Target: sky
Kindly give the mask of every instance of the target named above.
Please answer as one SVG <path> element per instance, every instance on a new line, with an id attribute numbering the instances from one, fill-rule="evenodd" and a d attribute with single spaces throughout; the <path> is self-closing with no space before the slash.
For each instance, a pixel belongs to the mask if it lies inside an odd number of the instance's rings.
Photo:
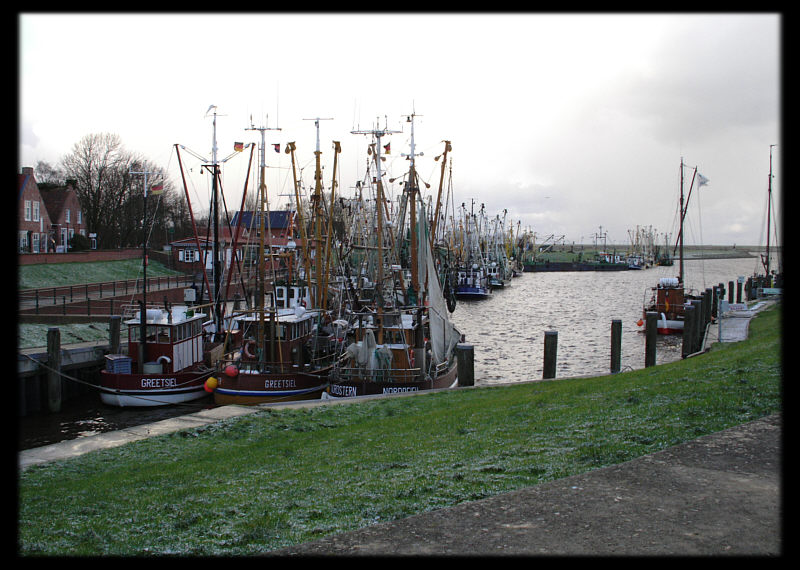
<path id="1" fill-rule="evenodd" d="M 781 217 L 781 97 L 782 17 L 780 13 L 169 13 L 19 13 L 19 127 L 18 168 L 44 161 L 56 166 L 86 134 L 117 133 L 125 148 L 166 169 L 175 185 L 182 189 L 175 145 L 179 145 L 194 209 L 207 209 L 210 185 L 198 165 L 211 158 L 213 114 L 208 107 L 216 105 L 216 135 L 227 209 L 237 210 L 247 178 L 249 152 L 233 153 L 234 142 L 258 143 L 261 135 L 249 127 L 264 127 L 267 146 L 280 143 L 281 153 L 266 152 L 269 205 L 284 204 L 292 190 L 290 156 L 282 151 L 292 141 L 304 186 L 312 189 L 318 117 L 323 186 L 330 188 L 335 140 L 341 144 L 339 193 L 352 197 L 356 182 L 365 178 L 370 129 L 387 129 L 380 143 L 392 145 L 383 165 L 389 179 L 407 172 L 410 140 L 409 115 L 414 114 L 417 170 L 436 198 L 444 140 L 452 141 L 445 188 L 451 187 L 456 205 L 506 219 L 507 224 L 536 233 L 538 242 L 554 236 L 568 243 L 590 243 L 603 234 L 607 244 L 628 245 L 637 227 L 651 229 L 662 243 L 676 240 L 681 163 L 687 164 L 685 193 L 695 168 L 710 182 L 692 192 L 686 230 L 687 243 L 764 245 L 771 151 L 774 212 Z M 396 196 L 400 186 L 388 184 L 387 191 Z"/>

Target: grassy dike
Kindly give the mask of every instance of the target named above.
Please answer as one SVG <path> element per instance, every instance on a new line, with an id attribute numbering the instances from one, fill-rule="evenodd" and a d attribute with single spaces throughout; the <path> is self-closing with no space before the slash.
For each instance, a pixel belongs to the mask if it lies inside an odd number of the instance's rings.
<path id="1" fill-rule="evenodd" d="M 469 389 L 301 409 L 266 409 L 256 414 L 143 440 L 61 462 L 32 467 L 20 474 L 18 484 L 18 542 L 20 555 L 249 555 L 496 494 L 619 463 L 782 410 L 781 310 L 772 307 L 751 320 L 748 341 L 715 346 L 708 354 L 673 363 L 607 376 Z"/>

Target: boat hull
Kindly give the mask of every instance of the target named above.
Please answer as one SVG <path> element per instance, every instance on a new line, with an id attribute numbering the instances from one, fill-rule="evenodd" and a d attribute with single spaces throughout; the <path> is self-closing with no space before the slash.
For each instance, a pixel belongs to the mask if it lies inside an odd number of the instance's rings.
<path id="1" fill-rule="evenodd" d="M 361 379 L 341 380 L 331 379 L 330 385 L 323 394 L 323 399 L 330 399 L 377 395 L 387 395 L 417 392 L 434 389 L 445 389 L 457 387 L 458 382 L 457 367 L 455 360 L 450 367 L 436 378 L 419 381 L 376 381 L 368 379 Z"/>
<path id="2" fill-rule="evenodd" d="M 217 386 L 214 390 L 214 402 L 219 405 L 237 404 L 242 405 L 254 405 L 287 401 L 319 399 L 322 393 L 328 386 L 328 378 L 332 365 L 312 372 L 289 371 L 285 373 L 267 373 L 240 371 L 233 377 L 221 373 Z"/>
<path id="3" fill-rule="evenodd" d="M 467 300 L 476 300 L 489 298 L 491 294 L 491 291 L 487 289 L 475 287 L 460 287 L 456 289 L 455 294 L 458 299 Z"/>
<path id="4" fill-rule="evenodd" d="M 657 321 L 656 329 L 658 334 L 667 335 L 681 335 L 683 332 L 684 324 L 683 320 L 672 319 L 668 319 L 661 315 L 660 315 Z"/>
<path id="5" fill-rule="evenodd" d="M 631 269 L 628 265 L 623 263 L 596 263 L 574 262 L 536 262 L 532 263 L 526 263 L 523 267 L 524 272 L 564 272 L 587 271 L 623 271 Z"/>
<path id="6" fill-rule="evenodd" d="M 100 379 L 100 394 L 101 400 L 104 404 L 118 407 L 150 407 L 176 404 L 196 400 L 209 395 L 205 388 L 205 381 L 214 373 L 210 368 L 196 371 L 183 371 L 175 374 L 163 373 L 148 374 L 128 373 L 114 373 L 102 369 Z"/>

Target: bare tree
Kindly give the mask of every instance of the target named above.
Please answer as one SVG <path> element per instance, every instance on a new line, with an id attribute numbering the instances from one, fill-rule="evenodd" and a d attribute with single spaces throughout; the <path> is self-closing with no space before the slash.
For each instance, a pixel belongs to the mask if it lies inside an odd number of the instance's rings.
<path id="1" fill-rule="evenodd" d="M 68 178 L 77 180 L 75 190 L 81 204 L 88 231 L 96 233 L 101 247 L 117 247 L 122 245 L 119 241 L 118 226 L 129 183 L 129 167 L 133 158 L 124 148 L 118 135 L 104 133 L 86 135 L 73 146 L 72 152 L 62 158 L 62 165 Z"/>
<path id="2" fill-rule="evenodd" d="M 38 161 L 34 169 L 36 182 L 40 185 L 44 184 L 54 186 L 59 186 L 65 184 L 66 177 L 62 169 L 56 166 L 51 165 L 45 161 Z"/>

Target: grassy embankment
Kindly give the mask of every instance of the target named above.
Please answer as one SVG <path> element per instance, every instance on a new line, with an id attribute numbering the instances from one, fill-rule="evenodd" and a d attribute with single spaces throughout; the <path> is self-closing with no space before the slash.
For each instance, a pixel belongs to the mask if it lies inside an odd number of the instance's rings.
<path id="1" fill-rule="evenodd" d="M 142 265 L 141 258 L 100 262 L 45 264 L 19 266 L 18 277 L 18 286 L 19 290 L 83 284 L 142 278 Z M 104 320 L 92 323 L 59 324 L 62 344 L 89 341 L 101 341 L 109 339 L 109 323 Z M 22 348 L 47 347 L 47 330 L 53 325 L 18 323 L 18 346 Z M 148 277 L 172 276 L 181 273 L 170 269 L 158 261 L 150 260 L 148 267 Z"/>
<path id="2" fill-rule="evenodd" d="M 626 461 L 781 410 L 781 310 L 769 309 L 752 320 L 748 341 L 715 346 L 707 355 L 616 375 L 468 389 L 306 409 L 265 409 L 253 415 L 144 440 L 62 462 L 28 468 L 19 478 L 19 542 L 22 555 L 247 555 L 497 494 Z"/>

